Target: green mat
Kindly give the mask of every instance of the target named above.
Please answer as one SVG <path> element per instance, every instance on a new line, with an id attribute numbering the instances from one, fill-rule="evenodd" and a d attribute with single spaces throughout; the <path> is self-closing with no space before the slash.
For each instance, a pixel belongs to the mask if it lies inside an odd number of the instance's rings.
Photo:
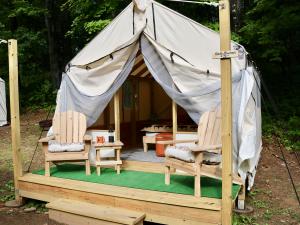
<path id="1" fill-rule="evenodd" d="M 145 172 L 125 170 L 121 170 L 121 174 L 117 175 L 115 170 L 108 168 L 101 168 L 101 176 L 97 176 L 95 167 L 91 167 L 92 174 L 90 176 L 86 176 L 85 172 L 85 168 L 83 165 L 69 164 L 62 164 L 51 168 L 51 176 L 60 178 L 83 181 L 102 184 L 125 187 L 147 190 L 173 193 L 189 195 L 194 195 L 194 179 L 192 176 L 178 175 L 171 175 L 171 183 L 168 187 L 164 182 L 164 174 Z M 218 198 L 219 200 L 222 196 L 222 182 L 219 180 L 203 176 L 201 179 L 201 193 L 203 197 Z M 233 184 L 232 189 L 232 195 L 234 199 L 237 195 L 241 186 Z M 39 170 L 37 171 L 33 171 L 34 174 L 44 175 L 44 170 Z"/>

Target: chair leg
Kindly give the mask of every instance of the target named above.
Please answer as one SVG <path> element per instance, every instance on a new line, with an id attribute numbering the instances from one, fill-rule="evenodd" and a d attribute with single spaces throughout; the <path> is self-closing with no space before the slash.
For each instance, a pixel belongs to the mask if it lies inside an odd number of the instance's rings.
<path id="1" fill-rule="evenodd" d="M 85 160 L 86 171 L 86 175 L 91 175 L 90 164 L 89 160 Z"/>
<path id="2" fill-rule="evenodd" d="M 144 151 L 145 152 L 149 151 L 148 150 L 148 146 L 146 142 L 143 143 Z"/>
<path id="3" fill-rule="evenodd" d="M 195 175 L 194 192 L 195 197 L 201 197 L 201 182 L 200 184 L 201 180 L 201 175 L 202 174 L 198 173 Z"/>
<path id="4" fill-rule="evenodd" d="M 170 166 L 165 166 L 165 183 L 166 185 L 170 185 Z"/>
<path id="5" fill-rule="evenodd" d="M 120 159 L 121 154 L 120 149 L 117 149 L 116 152 L 116 157 L 117 161 L 121 161 L 121 157 Z M 120 164 L 117 164 L 116 169 L 117 167 L 117 174 L 120 174 L 121 166 Z"/>
<path id="6" fill-rule="evenodd" d="M 45 176 L 49 177 L 50 175 L 50 162 L 49 161 L 45 161 Z"/>
<path id="7" fill-rule="evenodd" d="M 242 186 L 238 196 L 238 203 L 237 208 L 243 210 L 245 209 L 245 205 L 246 191 L 245 184 L 243 185 Z"/>
<path id="8" fill-rule="evenodd" d="M 196 153 L 195 156 L 196 160 L 195 161 L 195 170 L 194 193 L 195 197 L 201 197 L 201 168 L 203 157 L 203 153 L 199 152 L 201 153 Z"/>

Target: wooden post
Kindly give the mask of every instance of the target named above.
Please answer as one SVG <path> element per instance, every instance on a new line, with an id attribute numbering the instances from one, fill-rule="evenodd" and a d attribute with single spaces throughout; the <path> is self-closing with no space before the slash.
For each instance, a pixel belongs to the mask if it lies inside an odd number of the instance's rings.
<path id="1" fill-rule="evenodd" d="M 230 57 L 227 58 L 221 58 L 221 112 L 222 120 L 221 124 L 222 134 L 222 214 L 222 225 L 232 225 L 232 80 L 231 61 Z M 219 12 L 220 34 L 220 51 L 231 51 L 231 42 L 230 19 L 230 5 L 229 0 L 224 0 L 219 2 Z"/>
<path id="2" fill-rule="evenodd" d="M 12 39 L 8 41 L 8 47 L 9 69 L 9 78 L 10 100 L 11 126 L 12 146 L 13 163 L 14 175 L 15 197 L 16 204 L 22 205 L 22 199 L 19 194 L 19 187 L 18 178 L 23 175 L 22 163 L 22 159 L 20 149 L 20 124 L 19 105 L 19 101 L 18 78 L 18 57 L 17 44 L 17 40 Z"/>
<path id="3" fill-rule="evenodd" d="M 114 112 L 115 128 L 115 141 L 121 140 L 120 139 L 120 99 L 119 90 L 115 93 L 114 98 Z"/>
<path id="4" fill-rule="evenodd" d="M 173 99 L 172 104 L 172 117 L 173 133 L 173 140 L 176 140 L 177 128 L 177 105 L 175 101 Z"/>

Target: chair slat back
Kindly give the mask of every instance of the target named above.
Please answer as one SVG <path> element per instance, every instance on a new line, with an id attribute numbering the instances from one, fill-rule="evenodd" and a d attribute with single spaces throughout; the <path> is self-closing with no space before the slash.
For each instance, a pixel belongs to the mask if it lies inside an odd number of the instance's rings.
<path id="1" fill-rule="evenodd" d="M 214 109 L 215 110 L 205 112 L 201 117 L 199 123 L 198 130 L 199 140 L 198 145 L 203 146 L 216 145 L 221 144 L 221 111 L 219 106 L 218 108 Z"/>
<path id="2" fill-rule="evenodd" d="M 74 143 L 83 142 L 83 136 L 85 135 L 87 127 L 85 115 L 81 113 L 73 111 L 66 111 L 68 112 L 64 112 L 56 113 L 53 119 L 53 130 L 55 137 L 56 141 L 62 144 L 67 143 Z"/>

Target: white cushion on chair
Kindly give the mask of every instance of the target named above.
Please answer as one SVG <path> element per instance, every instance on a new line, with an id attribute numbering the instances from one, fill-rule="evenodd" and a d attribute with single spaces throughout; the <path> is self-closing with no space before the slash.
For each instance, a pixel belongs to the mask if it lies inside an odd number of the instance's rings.
<path id="1" fill-rule="evenodd" d="M 165 154 L 166 156 L 182 160 L 188 162 L 195 162 L 195 156 L 193 152 L 190 149 L 191 146 L 168 146 L 165 152 Z M 220 163 L 221 161 L 221 155 L 219 154 L 207 152 L 203 152 L 203 160 L 204 162 L 213 163 Z"/>
<path id="2" fill-rule="evenodd" d="M 185 146 L 168 146 L 166 149 L 165 154 L 166 156 L 175 158 L 188 162 L 195 162 L 195 157 L 193 153 L 190 149 L 189 147 Z"/>
<path id="3" fill-rule="evenodd" d="M 61 143 L 54 141 L 49 141 L 48 151 L 51 152 L 76 152 L 83 151 L 84 149 L 84 143 L 80 143 L 62 144 Z"/>
<path id="4" fill-rule="evenodd" d="M 210 163 L 214 163 L 212 164 L 216 163 L 219 164 L 217 163 L 221 163 L 221 155 L 217 153 L 208 152 L 204 152 L 203 155 L 203 161 L 209 164 Z"/>

